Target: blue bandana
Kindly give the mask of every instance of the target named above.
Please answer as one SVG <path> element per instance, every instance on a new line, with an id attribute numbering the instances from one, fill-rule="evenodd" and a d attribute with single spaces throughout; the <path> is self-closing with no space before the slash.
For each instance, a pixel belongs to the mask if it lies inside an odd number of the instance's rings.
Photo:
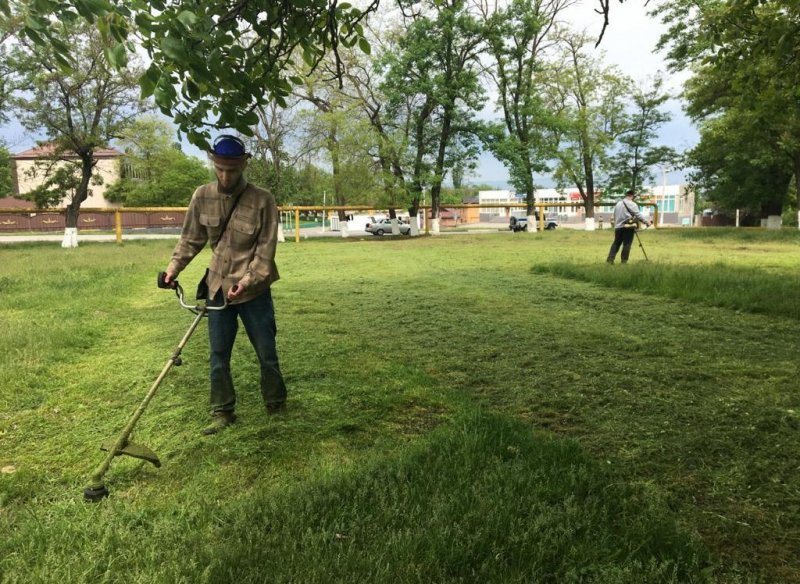
<path id="1" fill-rule="evenodd" d="M 244 144 L 241 140 L 233 136 L 222 135 L 216 139 L 210 153 L 220 157 L 229 158 L 240 158 L 246 155 Z"/>

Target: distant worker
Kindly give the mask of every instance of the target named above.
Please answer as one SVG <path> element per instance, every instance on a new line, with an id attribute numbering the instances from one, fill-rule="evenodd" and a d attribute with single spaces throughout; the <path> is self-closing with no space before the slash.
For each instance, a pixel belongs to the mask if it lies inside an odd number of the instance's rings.
<path id="1" fill-rule="evenodd" d="M 629 257 L 634 235 L 639 223 L 643 223 L 649 227 L 653 224 L 641 213 L 639 208 L 635 201 L 636 195 L 632 189 L 626 192 L 626 196 L 616 204 L 614 210 L 614 217 L 615 235 L 606 261 L 610 264 L 614 263 L 618 250 L 622 245 L 621 259 L 621 263 L 627 263 Z"/>
<path id="2" fill-rule="evenodd" d="M 240 318 L 257 356 L 260 366 L 260 390 L 268 414 L 281 413 L 285 407 L 287 391 L 279 366 L 276 345 L 276 329 L 271 286 L 279 278 L 275 257 L 278 229 L 278 213 L 275 199 L 270 192 L 248 183 L 244 175 L 249 156 L 242 141 L 233 136 L 224 135 L 217 138 L 209 154 L 218 180 L 198 188 L 192 197 L 180 237 L 166 271 L 166 283 L 173 281 L 194 257 L 209 243 L 213 252 L 206 275 L 207 299 L 211 305 L 222 305 L 226 298 L 229 305 L 224 310 L 208 312 L 208 327 L 210 342 L 210 400 L 212 421 L 202 434 L 215 434 L 235 421 L 236 398 L 230 368 L 231 356 Z"/>

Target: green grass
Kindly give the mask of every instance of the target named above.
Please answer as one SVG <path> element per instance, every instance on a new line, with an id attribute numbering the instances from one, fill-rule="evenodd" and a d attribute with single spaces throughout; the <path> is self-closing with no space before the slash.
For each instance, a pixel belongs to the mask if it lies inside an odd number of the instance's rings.
<path id="1" fill-rule="evenodd" d="M 290 413 L 277 419 L 264 417 L 255 383 L 258 374 L 244 334 L 233 353 L 240 419 L 233 428 L 211 439 L 198 435 L 207 417 L 207 362 L 204 324 L 184 352 L 185 366 L 173 370 L 138 425 L 135 440 L 153 448 L 165 463 L 160 470 L 134 459 L 116 459 L 106 478 L 113 496 L 97 505 L 83 503 L 80 492 L 100 459 L 99 443 L 119 432 L 192 320 L 153 280 L 169 258 L 169 241 L 86 244 L 74 251 L 46 244 L 0 247 L 0 372 L 0 582 L 800 582 L 800 458 L 796 340 L 800 331 L 796 302 L 800 239 L 796 233 L 719 230 L 650 231 L 640 234 L 651 261 L 645 265 L 638 249 L 627 267 L 604 265 L 610 234 L 563 231 L 533 235 L 466 235 L 410 239 L 319 240 L 279 246 L 278 261 L 283 279 L 274 288 L 282 365 L 290 391 Z M 204 268 L 205 254 L 180 279 L 191 289 Z"/>

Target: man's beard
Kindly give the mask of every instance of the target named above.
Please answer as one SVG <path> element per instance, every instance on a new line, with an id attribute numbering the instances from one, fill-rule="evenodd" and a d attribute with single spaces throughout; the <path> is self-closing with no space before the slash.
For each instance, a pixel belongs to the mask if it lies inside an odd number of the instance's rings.
<path id="1" fill-rule="evenodd" d="M 236 182 L 229 187 L 224 187 L 218 178 L 218 192 L 225 194 L 232 194 L 236 189 L 242 181 L 241 175 Z"/>

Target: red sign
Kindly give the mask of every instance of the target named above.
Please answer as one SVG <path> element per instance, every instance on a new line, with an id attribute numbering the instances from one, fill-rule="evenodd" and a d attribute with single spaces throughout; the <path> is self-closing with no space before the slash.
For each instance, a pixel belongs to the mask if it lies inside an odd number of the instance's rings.
<path id="1" fill-rule="evenodd" d="M 581 197 L 579 192 L 570 192 L 569 195 L 569 199 L 572 201 L 580 201 Z"/>

